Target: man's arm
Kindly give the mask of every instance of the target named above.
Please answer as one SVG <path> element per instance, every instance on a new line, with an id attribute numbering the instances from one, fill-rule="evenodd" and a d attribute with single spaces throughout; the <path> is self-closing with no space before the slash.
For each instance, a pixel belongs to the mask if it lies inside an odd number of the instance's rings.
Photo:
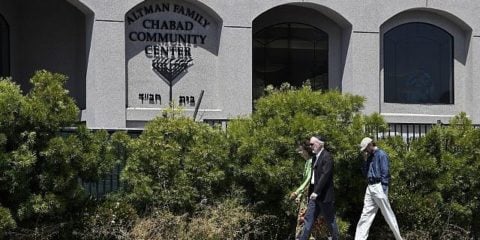
<path id="1" fill-rule="evenodd" d="M 368 176 L 368 169 L 370 166 L 368 159 L 370 158 L 369 154 L 365 152 L 363 154 L 362 152 L 363 158 L 362 166 L 360 168 L 362 171 L 363 176 L 366 177 Z"/>
<path id="2" fill-rule="evenodd" d="M 380 170 L 380 174 L 381 182 L 384 192 L 387 192 L 388 187 L 390 179 L 389 166 L 389 160 L 387 155 L 385 154 L 387 153 L 384 153 L 379 156 L 379 162 L 378 162 Z"/>

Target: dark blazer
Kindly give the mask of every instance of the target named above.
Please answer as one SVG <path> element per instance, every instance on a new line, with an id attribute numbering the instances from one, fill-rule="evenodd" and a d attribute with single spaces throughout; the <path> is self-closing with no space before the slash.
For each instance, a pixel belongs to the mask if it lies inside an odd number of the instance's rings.
<path id="1" fill-rule="evenodd" d="M 317 195 L 316 201 L 325 202 L 334 202 L 334 194 L 333 173 L 334 163 L 331 155 L 325 148 L 315 162 L 313 166 L 314 182 L 313 190 Z"/>

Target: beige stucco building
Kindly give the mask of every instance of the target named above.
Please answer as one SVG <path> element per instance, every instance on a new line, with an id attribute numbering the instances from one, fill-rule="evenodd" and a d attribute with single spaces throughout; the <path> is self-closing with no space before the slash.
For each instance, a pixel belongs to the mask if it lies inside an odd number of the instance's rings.
<path id="1" fill-rule="evenodd" d="M 225 119 L 251 114 L 253 101 L 262 95 L 263 89 L 268 84 L 278 85 L 286 81 L 298 86 L 308 79 L 315 89 L 336 89 L 366 97 L 365 113 L 379 112 L 390 122 L 433 123 L 439 121 L 448 122 L 449 118 L 464 110 L 475 123 L 480 123 L 480 109 L 475 104 L 480 101 L 480 67 L 480 19 L 477 13 L 480 8 L 480 2 L 473 0 L 458 1 L 454 0 L 314 0 L 308 1 L 262 0 L 42 0 L 23 1 L 2 0 L 0 4 L 0 72 L 1 76 L 12 76 L 24 89 L 28 89 L 28 79 L 36 69 L 43 69 L 64 73 L 70 77 L 67 87 L 82 110 L 81 118 L 90 128 L 139 128 L 156 116 L 172 102 L 183 107 L 188 114 L 192 114 L 198 104 L 197 120 L 214 119 Z"/>

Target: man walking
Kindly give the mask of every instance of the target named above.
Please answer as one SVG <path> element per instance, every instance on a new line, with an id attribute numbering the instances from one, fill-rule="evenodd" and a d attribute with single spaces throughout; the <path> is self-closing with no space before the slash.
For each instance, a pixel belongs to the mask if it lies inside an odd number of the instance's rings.
<path id="1" fill-rule="evenodd" d="M 314 136 L 310 138 L 310 145 L 314 154 L 312 161 L 313 169 L 309 190 L 310 196 L 307 207 L 307 211 L 304 218 L 304 227 L 299 239 L 302 240 L 307 240 L 312 230 L 312 227 L 316 219 L 321 212 L 324 217 L 333 240 L 338 240 L 339 232 L 335 217 L 334 198 L 333 171 L 333 160 L 330 153 L 324 149 L 325 141 L 321 136 Z"/>
<path id="2" fill-rule="evenodd" d="M 360 151 L 367 155 L 362 167 L 362 171 L 367 180 L 368 184 L 364 199 L 364 205 L 362 213 L 356 229 L 355 240 L 367 240 L 369 229 L 379 208 L 380 208 L 381 212 L 397 240 L 402 240 L 395 215 L 391 208 L 388 198 L 388 189 L 390 177 L 389 168 L 389 160 L 387 154 L 382 150 L 378 148 L 371 138 L 365 137 L 360 144 Z"/>

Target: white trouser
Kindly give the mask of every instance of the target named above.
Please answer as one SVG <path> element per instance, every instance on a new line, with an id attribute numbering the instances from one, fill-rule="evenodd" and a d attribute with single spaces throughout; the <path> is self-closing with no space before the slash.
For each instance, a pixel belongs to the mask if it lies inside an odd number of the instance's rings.
<path id="1" fill-rule="evenodd" d="M 396 240 L 402 240 L 396 218 L 394 213 L 391 208 L 387 195 L 383 191 L 381 183 L 376 184 L 368 185 L 365 196 L 364 201 L 364 205 L 362 213 L 356 229 L 355 240 L 366 240 L 368 237 L 370 227 L 374 219 L 379 208 L 386 221 L 392 230 Z"/>

